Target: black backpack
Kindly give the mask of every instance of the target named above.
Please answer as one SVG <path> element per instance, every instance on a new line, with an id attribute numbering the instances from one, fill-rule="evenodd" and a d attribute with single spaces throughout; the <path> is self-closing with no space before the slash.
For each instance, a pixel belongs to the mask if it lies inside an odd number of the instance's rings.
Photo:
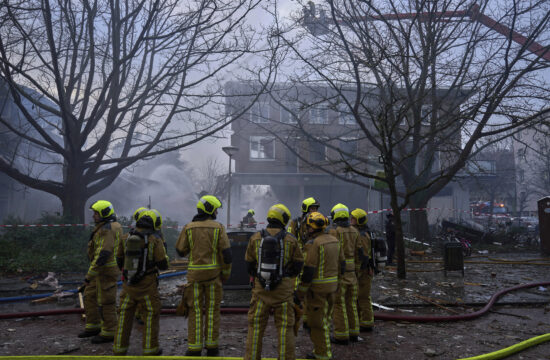
<path id="1" fill-rule="evenodd" d="M 283 277 L 284 269 L 284 237 L 286 236 L 286 232 L 283 228 L 279 233 L 274 236 L 270 235 L 265 229 L 261 231 L 262 239 L 260 243 L 258 263 L 257 276 L 263 288 L 267 291 L 274 290 L 281 281 Z"/>

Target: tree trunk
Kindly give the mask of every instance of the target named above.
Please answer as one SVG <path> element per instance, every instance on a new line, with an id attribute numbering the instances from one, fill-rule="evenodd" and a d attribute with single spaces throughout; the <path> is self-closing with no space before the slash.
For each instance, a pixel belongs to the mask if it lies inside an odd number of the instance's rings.
<path id="1" fill-rule="evenodd" d="M 395 250 L 397 257 L 397 277 L 400 279 L 406 279 L 406 269 L 404 245 L 403 230 L 402 222 L 400 213 L 396 213 L 398 214 L 394 214 L 395 228 L 395 246 L 396 246 Z"/>
<path id="2" fill-rule="evenodd" d="M 84 180 L 83 171 L 80 170 L 79 166 L 65 166 L 65 185 L 63 193 L 60 198 L 62 203 L 64 217 L 76 223 L 84 223 L 85 219 L 85 204 L 88 198 L 88 194 L 86 184 Z"/>
<path id="3" fill-rule="evenodd" d="M 84 223 L 85 219 L 85 211 L 84 207 L 87 200 L 86 192 L 67 188 L 64 195 L 61 199 L 63 210 L 63 216 L 77 223 Z"/>
<path id="4" fill-rule="evenodd" d="M 410 212 L 411 233 L 415 237 L 417 241 L 425 242 L 429 242 L 431 245 L 431 237 L 429 231 L 428 215 L 426 210 L 415 210 Z M 428 206 L 426 201 L 417 201 L 411 200 L 410 207 L 416 209 L 424 209 Z"/>

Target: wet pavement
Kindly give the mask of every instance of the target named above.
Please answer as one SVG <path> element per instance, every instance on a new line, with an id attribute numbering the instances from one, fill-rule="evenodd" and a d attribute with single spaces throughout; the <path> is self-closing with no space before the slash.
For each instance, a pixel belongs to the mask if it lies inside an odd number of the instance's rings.
<path id="1" fill-rule="evenodd" d="M 376 321 L 374 332 L 361 334 L 361 341 L 347 346 L 333 345 L 334 359 L 354 359 L 363 357 L 370 359 L 453 359 L 492 352 L 530 338 L 550 332 L 550 287 L 538 286 L 504 295 L 488 313 L 474 320 L 442 323 L 419 323 L 388 321 Z M 411 256 L 407 258 L 407 280 L 396 279 L 395 268 L 390 267 L 376 276 L 373 282 L 372 298 L 374 302 L 397 310 L 383 312 L 391 314 L 441 316 L 470 313 L 481 309 L 496 291 L 522 284 L 550 281 L 550 259 L 543 259 L 538 252 L 514 252 L 474 256 L 465 259 L 465 276 L 459 271 L 443 272 L 441 258 L 435 255 L 422 257 Z M 111 354 L 110 344 L 92 345 L 87 339 L 79 339 L 75 336 L 84 326 L 79 314 L 44 317 L 0 320 L 0 355 L 59 354 L 90 355 Z M 222 315 L 221 353 L 226 356 L 243 356 L 247 330 L 246 315 Z M 183 355 L 186 349 L 186 319 L 174 316 L 161 316 L 161 344 L 165 355 Z M 0 312 L 38 311 L 56 308 L 74 308 L 77 303 L 74 295 L 57 302 L 31 305 L 27 302 L 0 304 Z M 53 290 L 43 286 L 29 291 L 30 284 L 17 277 L 4 277 L 0 282 L 0 297 L 13 296 Z M 179 297 L 179 287 L 185 282 L 184 277 L 161 280 L 160 290 L 164 307 L 175 307 Z M 550 359 L 550 341 L 514 355 L 509 359 Z M 224 306 L 246 306 L 250 296 L 250 291 L 224 291 Z M 271 319 L 264 340 L 263 357 L 276 357 L 277 345 L 274 324 Z M 297 357 L 302 358 L 311 351 L 312 345 L 307 334 L 301 330 L 297 339 Z M 133 340 L 128 354 L 140 355 L 142 326 L 135 324 Z M 62 275 L 61 280 L 68 281 L 79 279 L 78 275 Z"/>

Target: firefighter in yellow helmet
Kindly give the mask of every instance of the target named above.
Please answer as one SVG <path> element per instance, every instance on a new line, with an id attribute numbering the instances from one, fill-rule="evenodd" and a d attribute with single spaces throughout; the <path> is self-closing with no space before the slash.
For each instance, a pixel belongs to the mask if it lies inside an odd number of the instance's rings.
<path id="1" fill-rule="evenodd" d="M 374 270 L 374 264 L 372 256 L 372 247 L 370 234 L 370 230 L 367 224 L 367 214 L 365 210 L 357 208 L 351 212 L 350 224 L 359 231 L 359 240 L 363 249 L 365 256 L 363 260 L 361 268 L 358 274 L 358 301 L 357 299 L 360 327 L 360 331 L 372 331 L 374 324 L 374 318 L 372 306 L 371 289 Z"/>
<path id="2" fill-rule="evenodd" d="M 138 304 L 138 305 L 135 312 L 135 318 L 137 322 L 141 325 L 145 325 L 141 317 L 143 310 L 140 304 Z M 147 210 L 151 210 L 149 208 L 145 207 L 141 207 L 137 209 L 136 209 L 132 216 L 132 218 L 137 224 L 140 214 Z M 129 233 L 123 235 L 121 243 L 122 242 L 126 241 L 126 240 L 130 234 L 135 228 L 135 225 L 134 227 L 130 227 L 130 229 Z"/>
<path id="3" fill-rule="evenodd" d="M 290 212 L 287 207 L 282 204 L 276 204 L 269 209 L 267 215 L 268 224 L 267 228 L 252 235 L 249 241 L 245 257 L 249 274 L 255 278 L 250 306 L 248 314 L 248 330 L 244 360 L 260 360 L 261 356 L 264 333 L 271 311 L 273 311 L 278 337 L 278 359 L 295 359 L 295 335 L 294 331 L 295 319 L 295 312 L 293 295 L 296 276 L 300 273 L 304 261 L 301 249 L 295 237 L 286 231 L 285 227 L 291 216 Z"/>
<path id="4" fill-rule="evenodd" d="M 222 283 L 230 277 L 232 258 L 232 254 L 229 241 L 224 226 L 215 220 L 219 209 L 222 204 L 214 195 L 204 195 L 197 204 L 197 213 L 191 222 L 186 225 L 182 231 L 176 244 L 177 253 L 181 256 L 189 256 L 189 261 L 187 277 L 188 283 L 184 290 L 183 302 L 189 308 L 188 329 L 188 348 L 185 356 L 200 356 L 203 348 L 207 348 L 207 356 L 217 356 L 219 352 L 219 343 L 220 305 L 222 298 Z"/>
<path id="5" fill-rule="evenodd" d="M 123 272 L 124 283 L 120 298 L 120 303 L 118 324 L 113 346 L 114 355 L 126 355 L 128 349 L 135 311 L 139 305 L 141 314 L 145 327 L 142 333 L 142 348 L 143 355 L 159 355 L 163 352 L 159 347 L 159 325 L 161 305 L 158 289 L 158 271 L 168 269 L 168 261 L 164 244 L 160 231 L 162 222 L 159 211 L 146 209 L 138 214 L 135 228 L 124 241 L 120 242 L 116 252 L 116 259 L 119 267 Z"/>
<path id="6" fill-rule="evenodd" d="M 310 330 L 310 336 L 314 346 L 314 352 L 307 355 L 308 359 L 332 359 L 330 339 L 330 308 L 334 300 L 333 298 L 346 265 L 344 255 L 337 238 L 324 232 L 328 224 L 327 218 L 318 212 L 312 212 L 307 216 L 305 225 L 308 231 L 308 240 L 304 247 L 305 253 L 305 263 L 297 290 L 297 295 L 301 300 L 305 298 L 306 306 L 306 313 Z"/>
<path id="7" fill-rule="evenodd" d="M 337 238 L 344 253 L 346 265 L 345 272 L 342 279 L 335 296 L 335 301 L 333 315 L 333 326 L 334 336 L 331 340 L 336 344 L 347 345 L 350 341 L 357 342 L 360 329 L 357 306 L 358 291 L 357 276 L 364 258 L 364 251 L 359 240 L 359 232 L 354 228 L 350 226 L 349 219 L 349 209 L 343 204 L 339 203 L 334 206 L 331 211 L 331 216 L 333 220 L 333 225 L 329 233 Z"/>
<path id="8" fill-rule="evenodd" d="M 118 246 L 122 235 L 122 227 L 116 220 L 113 206 L 109 201 L 99 200 L 91 205 L 95 225 L 88 243 L 88 257 L 90 261 L 90 265 L 84 281 L 84 305 L 86 317 L 85 331 L 80 333 L 78 337 L 83 338 L 93 336 L 92 343 L 103 343 L 112 341 L 115 334 L 117 320 L 116 313 L 116 285 L 119 274 L 114 252 Z"/>
<path id="9" fill-rule="evenodd" d="M 308 233 L 305 224 L 306 219 L 308 214 L 312 212 L 316 212 L 320 207 L 320 203 L 313 197 L 308 198 L 304 199 L 301 206 L 302 216 L 296 218 L 291 221 L 288 227 L 288 232 L 294 235 L 298 240 L 300 246 L 303 246 L 307 240 Z"/>
<path id="10" fill-rule="evenodd" d="M 249 209 L 247 213 L 243 218 L 241 222 L 241 228 L 253 228 L 255 229 L 257 224 L 255 219 L 254 218 L 255 212 L 253 209 Z"/>

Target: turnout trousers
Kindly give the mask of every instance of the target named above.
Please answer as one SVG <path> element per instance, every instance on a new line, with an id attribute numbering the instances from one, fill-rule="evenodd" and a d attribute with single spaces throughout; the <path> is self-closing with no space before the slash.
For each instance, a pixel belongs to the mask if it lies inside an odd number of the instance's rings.
<path id="1" fill-rule="evenodd" d="M 358 306 L 360 327 L 364 327 L 368 328 L 374 326 L 374 318 L 372 305 L 371 290 L 373 276 L 369 275 L 368 271 L 362 271 L 358 278 L 358 298 L 357 302 Z"/>
<path id="2" fill-rule="evenodd" d="M 357 306 L 358 292 L 358 288 L 357 284 L 350 284 L 340 283 L 335 296 L 333 315 L 334 335 L 337 340 L 349 340 L 350 336 L 359 336 L 359 319 Z"/>
<path id="3" fill-rule="evenodd" d="M 271 310 L 273 309 L 274 315 L 275 325 L 277 329 L 278 343 L 278 360 L 295 360 L 295 337 L 294 332 L 295 316 L 295 312 L 292 299 L 281 303 L 274 303 L 268 298 L 264 297 L 260 297 L 254 294 L 252 297 L 251 304 L 248 313 L 248 330 L 244 360 L 261 360 L 262 344 L 265 329 L 267 325 Z"/>
<path id="4" fill-rule="evenodd" d="M 220 305 L 222 298 L 222 286 L 220 278 L 218 277 L 213 280 L 200 282 L 194 281 L 187 284 L 185 288 L 185 300 L 189 309 L 188 322 L 188 350 L 195 352 L 200 352 L 204 347 L 208 349 L 217 349 L 219 345 Z"/>
<path id="5" fill-rule="evenodd" d="M 117 275 L 98 275 L 91 280 L 86 286 L 84 292 L 84 306 L 86 318 L 85 330 L 90 331 L 100 329 L 100 336 L 112 338 L 115 334 L 117 322 L 116 309 L 116 295 L 117 289 L 116 285 L 117 279 Z"/>
<path id="6" fill-rule="evenodd" d="M 330 336 L 330 322 L 329 309 L 333 301 L 334 293 L 321 293 L 308 290 L 306 297 L 306 305 L 307 323 L 310 328 L 310 337 L 314 347 L 314 354 L 316 358 L 325 360 L 332 359 Z"/>
<path id="7" fill-rule="evenodd" d="M 156 276 L 148 276 L 135 286 L 131 286 L 124 284 L 123 289 L 120 295 L 120 300 L 118 324 L 113 346 L 113 351 L 115 355 L 125 355 L 128 349 L 131 334 L 136 311 L 139 307 L 141 319 L 144 323 L 142 338 L 142 347 L 143 355 L 156 355 L 159 350 L 159 327 L 161 304 L 157 286 Z M 140 284 L 145 281 L 148 284 Z"/>

